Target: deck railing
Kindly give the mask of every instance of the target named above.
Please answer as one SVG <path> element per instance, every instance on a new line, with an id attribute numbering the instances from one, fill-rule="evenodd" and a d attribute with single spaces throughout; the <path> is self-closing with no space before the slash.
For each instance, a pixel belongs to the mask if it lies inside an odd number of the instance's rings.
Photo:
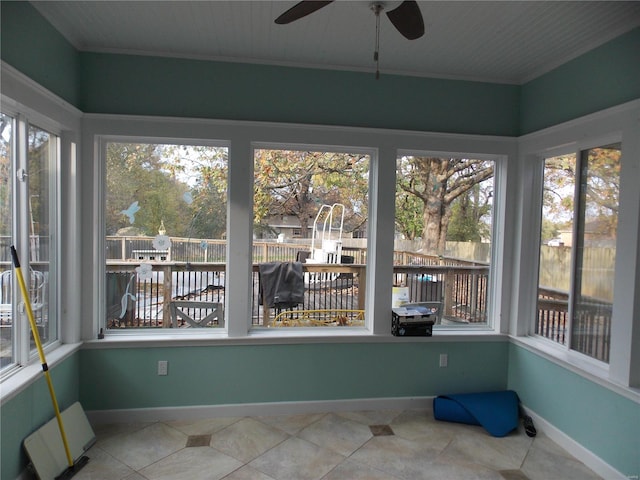
<path id="1" fill-rule="evenodd" d="M 211 313 L 202 303 L 224 305 L 225 289 L 225 265 L 221 263 L 150 262 L 152 273 L 147 279 L 138 278 L 137 262 L 111 261 L 107 262 L 106 294 L 107 298 L 107 328 L 156 328 L 182 326 L 193 326 L 193 322 L 178 322 L 171 304 L 179 302 L 186 315 L 195 322 Z M 394 283 L 408 288 L 410 302 L 443 301 L 443 323 L 486 323 L 488 267 L 432 265 L 428 266 L 394 266 Z M 366 266 L 359 264 L 303 264 L 304 280 L 304 301 L 291 311 L 351 311 L 358 316 L 365 308 Z M 260 292 L 259 264 L 254 264 L 251 298 L 252 312 L 252 324 L 258 326 L 273 326 L 271 321 L 279 312 L 261 305 Z M 216 323 L 206 326 L 223 326 L 219 318 Z"/>
<path id="2" fill-rule="evenodd" d="M 576 307 L 572 329 L 571 348 L 603 362 L 609 362 L 609 354 L 612 312 L 612 304 L 608 301 L 591 297 L 583 297 Z M 569 341 L 569 296 L 567 292 L 559 290 L 541 287 L 539 293 L 537 309 L 538 313 L 535 328 L 535 333 L 563 345 L 567 345 Z"/>
<path id="3" fill-rule="evenodd" d="M 107 328 L 141 328 L 192 327 L 201 319 L 211 315 L 213 307 L 220 309 L 224 306 L 225 288 L 225 263 L 154 262 L 151 279 L 139 280 L 136 272 L 137 262 L 107 261 Z M 424 258 L 425 265 L 394 265 L 394 285 L 407 287 L 410 302 L 439 301 L 443 303 L 442 324 L 481 324 L 487 322 L 487 307 L 489 267 L 475 264 L 446 265 L 454 262 L 449 259 L 430 260 Z M 351 311 L 356 317 L 364 310 L 366 267 L 361 264 L 303 264 L 305 279 L 305 300 L 288 317 L 304 316 L 303 312 L 324 310 Z M 608 361 L 611 320 L 611 303 L 584 298 L 576 315 L 572 347 L 599 360 Z M 541 288 L 539 292 L 538 309 L 535 333 L 565 346 L 568 341 L 568 292 Z M 251 294 L 252 324 L 256 326 L 274 326 L 273 320 L 280 312 L 260 305 L 258 264 L 253 265 L 253 285 Z M 172 308 L 172 304 L 178 302 L 185 313 L 179 320 Z M 215 321 L 205 326 L 223 326 L 223 314 L 219 310 Z M 194 322 L 184 321 L 185 315 Z"/>
<path id="4" fill-rule="evenodd" d="M 146 280 L 139 278 L 135 270 L 139 264 L 133 257 L 133 251 L 151 249 L 152 238 L 124 237 L 107 241 L 107 328 L 152 328 L 194 326 L 181 316 L 178 321 L 174 307 L 172 316 L 172 302 L 199 302 L 211 305 L 224 306 L 225 280 L 225 263 L 210 260 L 226 257 L 225 241 L 173 242 L 171 261 L 153 263 L 153 276 Z M 442 323 L 487 323 L 487 300 L 489 267 L 480 263 L 407 252 L 394 252 L 394 285 L 408 287 L 410 302 L 443 301 Z M 305 278 L 333 278 L 332 282 L 306 282 L 304 303 L 294 310 L 348 310 L 356 312 L 363 311 L 366 273 L 364 263 L 358 263 L 366 258 L 366 251 L 360 248 L 342 250 L 356 261 L 352 264 L 330 265 L 304 264 Z M 571 347 L 602 361 L 608 361 L 612 308 L 611 302 L 590 298 L 583 298 L 576 311 Z M 569 294 L 565 291 L 540 287 L 534 333 L 565 346 L 569 340 Z M 264 242 L 254 246 L 254 256 L 261 261 L 293 261 L 305 245 Z M 279 312 L 266 310 L 259 302 L 258 261 L 253 268 L 253 286 L 251 296 L 253 325 L 267 325 Z M 201 306 L 192 308 L 180 307 L 184 314 L 197 320 L 211 315 L 212 310 Z M 222 326 L 224 316 L 220 311 L 207 326 Z M 2 320 L 2 326 L 11 326 L 10 308 Z M 174 261 L 176 257 L 192 257 L 192 261 Z M 0 269 L 10 269 L 8 262 L 2 262 Z M 9 295 L 3 295 L 3 302 L 10 303 Z M 196 252 L 200 259 L 209 261 L 196 262 Z"/>
<path id="5" fill-rule="evenodd" d="M 411 265 L 409 266 L 394 266 L 394 285 L 408 287 L 409 302 L 439 301 L 443 303 L 443 323 L 487 323 L 487 292 L 489 272 L 489 266 L 458 265 L 454 266 L 450 265 Z"/>
<path id="6" fill-rule="evenodd" d="M 129 328 L 189 326 L 186 322 L 176 323 L 171 314 L 171 303 L 180 302 L 182 310 L 194 320 L 209 315 L 207 309 L 195 303 L 224 304 L 225 290 L 225 264 L 161 262 L 151 263 L 153 271 L 150 278 L 140 280 L 136 271 L 137 263 L 108 261 L 106 286 L 107 302 L 107 328 Z M 364 309 L 365 266 L 361 265 L 311 265 L 304 264 L 305 289 L 304 302 L 294 310 L 313 310 L 324 309 L 357 311 Z M 259 267 L 256 263 L 253 267 L 253 286 L 251 294 L 252 314 L 252 324 L 268 326 L 269 320 L 279 313 L 260 304 Z M 211 326 L 223 326 L 219 322 Z M 194 307 L 189 310 L 189 301 Z"/>

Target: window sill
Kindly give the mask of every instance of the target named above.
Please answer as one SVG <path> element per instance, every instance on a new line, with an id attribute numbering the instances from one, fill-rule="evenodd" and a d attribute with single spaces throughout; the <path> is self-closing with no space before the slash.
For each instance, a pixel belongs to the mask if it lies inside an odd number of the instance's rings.
<path id="1" fill-rule="evenodd" d="M 322 343 L 356 343 L 441 342 L 457 342 L 466 341 L 475 342 L 498 341 L 507 341 L 509 337 L 504 334 L 499 334 L 492 330 L 435 330 L 432 337 L 397 337 L 390 334 L 375 335 L 365 328 L 354 328 L 347 330 L 340 328 L 331 329 L 325 328 L 320 329 L 288 328 L 269 329 L 265 328 L 254 328 L 246 336 L 238 337 L 230 337 L 223 331 L 212 333 L 208 332 L 196 334 L 172 334 L 163 332 L 154 334 L 133 332 L 129 334 L 107 334 L 104 339 L 96 339 L 85 342 L 83 348 L 88 349 L 117 348 L 156 347 L 235 345 L 303 344 Z"/>
<path id="2" fill-rule="evenodd" d="M 515 344 L 524 348 L 570 371 L 599 385 L 623 396 L 628 399 L 640 404 L 640 389 L 631 387 L 614 382 L 609 377 L 609 370 L 608 365 L 598 361 L 590 359 L 577 353 L 569 351 L 563 347 L 537 337 L 529 336 L 518 337 L 512 336 L 511 341 Z"/>
<path id="3" fill-rule="evenodd" d="M 3 379 L 0 385 L 0 406 L 8 401 L 32 384 L 43 375 L 41 363 L 36 359 L 27 365 L 18 368 Z M 82 345 L 80 342 L 73 344 L 64 344 L 46 353 L 47 367 L 52 368 L 63 361 L 74 353 L 79 350 Z"/>

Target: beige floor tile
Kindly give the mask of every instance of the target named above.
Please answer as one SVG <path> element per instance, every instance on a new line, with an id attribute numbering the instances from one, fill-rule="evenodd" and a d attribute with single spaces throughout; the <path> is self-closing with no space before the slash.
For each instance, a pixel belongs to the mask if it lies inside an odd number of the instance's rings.
<path id="1" fill-rule="evenodd" d="M 396 436 L 412 441 L 418 442 L 425 447 L 437 450 L 442 451 L 454 440 L 457 433 L 461 433 L 472 431 L 476 428 L 480 431 L 485 432 L 477 427 L 464 426 L 459 424 L 445 423 L 434 420 L 429 413 L 422 411 L 408 410 L 397 417 L 390 425 Z"/>
<path id="2" fill-rule="evenodd" d="M 247 465 L 246 465 L 241 468 L 233 472 L 224 478 L 224 480 L 274 480 L 273 478 Z"/>
<path id="3" fill-rule="evenodd" d="M 156 423 L 128 435 L 122 434 L 113 436 L 101 443 L 100 447 L 114 457 L 137 471 L 185 447 L 187 435 L 161 423 Z"/>
<path id="4" fill-rule="evenodd" d="M 427 448 L 416 442 L 395 436 L 379 436 L 371 439 L 361 448 L 353 454 L 350 458 L 362 464 L 404 479 L 416 479 L 423 478 L 423 473 L 431 467 L 431 462 L 435 460 L 441 450 Z"/>
<path id="5" fill-rule="evenodd" d="M 499 472 L 504 479 L 505 480 L 529 480 L 527 476 L 520 470 L 502 470 Z"/>
<path id="6" fill-rule="evenodd" d="M 321 480 L 400 480 L 399 478 L 387 473 L 347 459 L 344 462 L 337 466 Z"/>
<path id="7" fill-rule="evenodd" d="M 512 470 L 520 468 L 532 443 L 532 439 L 523 434 L 513 433 L 505 437 L 497 438 L 483 431 L 478 431 L 474 429 L 456 434 L 453 440 L 444 451 L 440 458 L 453 462 L 479 464 L 499 470 Z"/>
<path id="8" fill-rule="evenodd" d="M 135 473 L 134 470 L 113 457 L 96 445 L 94 445 L 84 454 L 89 458 L 89 462 L 80 470 L 75 474 L 73 478 L 79 480 L 112 480 L 125 479 Z"/>
<path id="9" fill-rule="evenodd" d="M 176 421 L 164 422 L 168 425 L 179 430 L 187 435 L 199 435 L 212 434 L 225 428 L 242 419 L 242 417 L 221 417 L 219 418 L 211 418 L 195 420 Z"/>
<path id="10" fill-rule="evenodd" d="M 316 414 L 285 415 L 267 416 L 258 416 L 254 418 L 264 423 L 278 428 L 291 435 L 296 435 L 299 431 L 324 417 L 327 414 L 321 413 Z"/>
<path id="11" fill-rule="evenodd" d="M 337 415 L 366 425 L 378 425 L 389 424 L 402 413 L 402 410 L 382 410 L 378 411 L 364 411 L 342 412 L 336 413 Z"/>
<path id="12" fill-rule="evenodd" d="M 151 425 L 156 422 L 148 422 L 144 423 L 126 423 L 104 424 L 100 424 L 92 427 L 96 436 L 98 442 L 104 441 L 114 436 L 124 434 L 130 434 L 143 429 Z"/>
<path id="13" fill-rule="evenodd" d="M 345 459 L 345 457 L 333 451 L 296 437 L 292 437 L 251 462 L 249 465 L 257 470 L 263 472 L 277 480 L 319 480 Z"/>
<path id="14" fill-rule="evenodd" d="M 548 480 L 558 478 L 565 480 L 595 480 L 600 478 L 583 464 L 570 456 L 567 452 L 543 435 L 539 434 L 535 438 L 521 469 L 530 480 Z"/>
<path id="15" fill-rule="evenodd" d="M 136 472 L 125 478 L 122 480 L 149 480 L 147 479 L 138 473 Z"/>
<path id="16" fill-rule="evenodd" d="M 169 480 L 178 479 L 201 480 L 218 480 L 242 466 L 241 462 L 210 447 L 195 447 L 191 448 L 185 448 L 141 470 L 140 473 L 149 480 Z"/>
<path id="17" fill-rule="evenodd" d="M 210 445 L 224 453 L 233 457 L 245 463 L 249 462 L 263 453 L 287 439 L 288 435 L 282 431 L 251 418 L 245 418 L 213 434 Z"/>
<path id="18" fill-rule="evenodd" d="M 365 443 L 373 436 L 369 427 L 362 424 L 334 414 L 328 414 L 318 421 L 312 424 L 298 433 L 298 437 L 309 441 L 315 444 L 332 450 L 342 455 L 347 456 L 351 454 Z"/>
<path id="19" fill-rule="evenodd" d="M 441 480 L 445 479 L 458 480 L 505 480 L 498 471 L 478 465 L 469 465 L 446 462 L 437 460 L 430 463 L 428 467 L 420 472 L 415 477 L 404 477 L 408 480 Z"/>

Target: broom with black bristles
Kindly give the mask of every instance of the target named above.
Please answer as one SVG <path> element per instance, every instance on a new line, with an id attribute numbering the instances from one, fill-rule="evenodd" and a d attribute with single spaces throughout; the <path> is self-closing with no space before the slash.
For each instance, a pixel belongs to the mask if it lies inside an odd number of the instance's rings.
<path id="1" fill-rule="evenodd" d="M 70 451 L 61 415 L 55 394 L 44 352 L 35 320 L 27 288 L 22 273 L 16 249 L 13 245 L 10 248 L 15 271 L 24 302 L 30 326 L 37 349 L 47 383 L 56 417 L 60 432 L 67 460 L 68 468 L 55 478 L 58 480 L 65 480 L 74 476 L 80 469 L 86 465 L 89 459 L 87 456 L 81 456 L 75 464 Z"/>

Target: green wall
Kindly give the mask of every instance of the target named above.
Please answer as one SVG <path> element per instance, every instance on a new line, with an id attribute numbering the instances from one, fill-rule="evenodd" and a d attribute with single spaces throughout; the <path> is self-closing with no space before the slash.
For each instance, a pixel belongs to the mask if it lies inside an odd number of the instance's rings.
<path id="1" fill-rule="evenodd" d="M 248 346 L 178 347 L 121 349 L 86 349 L 81 351 L 80 396 L 85 409 L 92 410 L 272 402 L 425 396 L 468 391 L 504 389 L 506 385 L 508 344 L 504 342 L 451 343 L 434 341 L 430 342 L 404 342 L 344 344 L 340 343 Z M 169 360 L 169 376 L 157 376 L 157 360 Z M 449 353 L 448 368 L 438 368 L 439 353 Z"/>
<path id="2" fill-rule="evenodd" d="M 528 133 L 639 98 L 640 98 L 640 26 L 606 44 L 587 53 L 522 86 L 520 130 L 522 134 Z"/>
<path id="3" fill-rule="evenodd" d="M 79 103 L 79 85 L 78 81 L 79 67 L 79 55 L 72 45 L 40 15 L 38 11 L 27 2 L 7 1 L 0 1 L 0 30 L 1 34 L 0 49 L 2 59 L 26 75 L 68 102 L 77 107 Z"/>
<path id="4" fill-rule="evenodd" d="M 29 386 L 15 397 L 3 404 L 0 410 L 0 456 L 1 460 L 0 475 L 1 480 L 14 480 L 26 466 L 27 458 L 22 445 L 23 440 L 30 434 L 55 416 L 46 381 L 43 374 L 38 380 Z M 61 363 L 50 369 L 52 382 L 61 412 L 80 399 L 79 393 L 80 363 L 80 353 L 75 353 Z"/>
<path id="5" fill-rule="evenodd" d="M 638 478 L 640 474 L 640 405 L 610 390 L 599 385 L 517 345 L 509 344 L 508 388 L 517 391 L 520 398 L 526 406 L 629 478 Z"/>
<path id="6" fill-rule="evenodd" d="M 90 53 L 83 53 L 81 77 L 82 95 L 80 109 L 86 112 L 173 116 L 371 127 L 443 132 L 506 135 L 517 135 L 519 87 L 486 83 L 383 75 L 376 81 L 373 73 L 362 73 L 152 57 Z"/>

